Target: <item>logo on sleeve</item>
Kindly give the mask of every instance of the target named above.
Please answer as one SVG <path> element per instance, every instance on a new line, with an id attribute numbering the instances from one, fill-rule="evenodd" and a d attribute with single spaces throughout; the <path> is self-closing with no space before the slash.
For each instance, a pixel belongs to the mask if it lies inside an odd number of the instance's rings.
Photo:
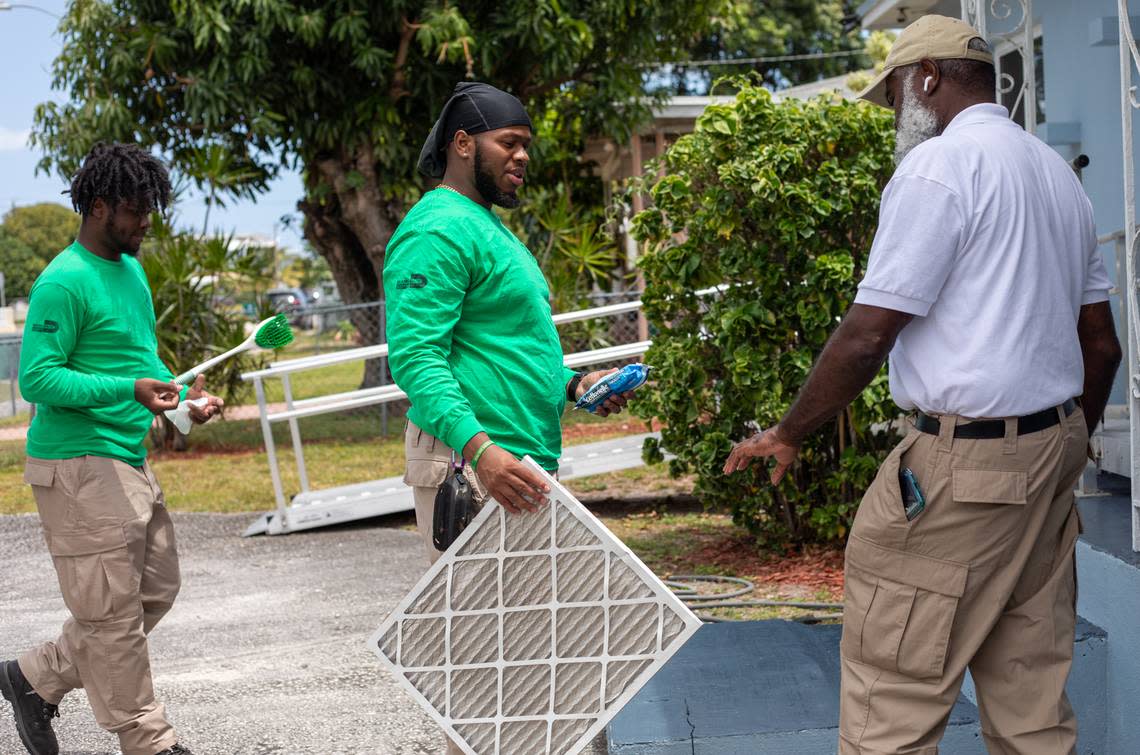
<path id="1" fill-rule="evenodd" d="M 414 289 L 424 288 L 427 284 L 427 277 L 421 274 L 413 274 L 405 280 L 400 280 L 397 284 L 397 289 L 402 290 L 411 288 Z"/>
<path id="2" fill-rule="evenodd" d="M 58 322 L 48 319 L 50 320 L 45 320 L 41 323 L 36 323 L 32 325 L 32 331 L 37 332 L 46 333 L 50 334 L 58 332 L 59 328 Z"/>

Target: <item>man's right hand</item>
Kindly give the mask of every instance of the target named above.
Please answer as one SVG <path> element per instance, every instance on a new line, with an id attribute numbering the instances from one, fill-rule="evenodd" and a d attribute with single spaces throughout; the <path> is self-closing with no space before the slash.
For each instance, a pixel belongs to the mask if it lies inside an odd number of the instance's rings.
<path id="1" fill-rule="evenodd" d="M 179 405 L 181 388 L 177 384 L 148 378 L 143 378 L 135 381 L 134 388 L 134 398 L 154 414 L 175 408 Z"/>
<path id="2" fill-rule="evenodd" d="M 540 476 L 525 466 L 510 453 L 496 445 L 488 446 L 480 458 L 476 467 L 476 474 L 490 495 L 502 505 L 509 513 L 520 513 L 524 511 L 537 511 L 540 505 L 546 502 L 545 494 L 549 492 L 549 486 Z"/>

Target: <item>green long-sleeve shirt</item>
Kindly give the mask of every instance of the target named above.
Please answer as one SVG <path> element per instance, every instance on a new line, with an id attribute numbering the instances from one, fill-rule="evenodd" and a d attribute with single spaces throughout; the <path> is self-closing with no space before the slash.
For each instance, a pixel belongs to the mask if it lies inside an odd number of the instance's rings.
<path id="1" fill-rule="evenodd" d="M 139 261 L 125 254 L 117 262 L 104 259 L 75 242 L 54 258 L 32 286 L 21 350 L 19 384 L 24 399 L 36 405 L 36 413 L 27 435 L 28 456 L 52 459 L 91 455 L 116 459 L 140 466 L 147 456 L 143 441 L 154 416 L 133 398 L 136 378 L 172 379 L 172 374 L 157 356 L 156 321 L 149 286 Z"/>
<path id="2" fill-rule="evenodd" d="M 409 419 L 459 452 L 480 430 L 515 456 L 529 455 L 546 470 L 556 471 L 561 453 L 561 416 L 565 408 L 565 386 L 573 372 L 563 366 L 561 346 L 551 315 L 548 286 L 534 257 L 491 211 L 455 192 L 440 188 L 425 195 L 406 216 L 387 245 L 384 274 L 390 366 L 397 384 L 408 394 L 411 404 Z"/>

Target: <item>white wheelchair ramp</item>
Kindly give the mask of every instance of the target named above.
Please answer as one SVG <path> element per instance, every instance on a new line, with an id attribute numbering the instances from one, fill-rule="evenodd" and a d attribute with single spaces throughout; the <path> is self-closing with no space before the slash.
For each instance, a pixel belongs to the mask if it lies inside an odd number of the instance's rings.
<path id="1" fill-rule="evenodd" d="M 265 534 L 283 534 L 411 510 L 415 508 L 411 489 L 404 484 L 400 476 L 356 484 L 300 493 L 294 496 L 285 510 L 284 519 L 275 510 L 261 515 L 242 533 L 244 537 Z M 659 433 L 645 433 L 565 448 L 560 462 L 559 479 L 565 480 L 615 472 L 643 466 L 642 449 L 645 438 L 659 438 Z"/>

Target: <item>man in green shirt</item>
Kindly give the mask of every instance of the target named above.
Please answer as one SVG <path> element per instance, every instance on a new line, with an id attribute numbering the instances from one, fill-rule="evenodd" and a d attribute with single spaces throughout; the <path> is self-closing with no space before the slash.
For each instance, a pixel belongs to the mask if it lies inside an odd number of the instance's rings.
<path id="1" fill-rule="evenodd" d="M 55 755 L 59 748 L 51 724 L 61 699 L 69 690 L 84 688 L 100 726 L 118 735 L 122 755 L 186 755 L 153 692 L 146 635 L 170 608 L 181 585 L 173 529 L 160 487 L 146 461 L 143 442 L 156 413 L 179 406 L 181 390 L 157 355 L 154 311 L 147 279 L 136 257 L 150 224 L 150 213 L 165 208 L 172 193 L 167 171 L 159 161 L 135 145 L 99 144 L 91 151 L 70 186 L 71 200 L 82 218 L 77 241 L 57 255 L 33 284 L 22 347 L 19 382 L 23 396 L 38 407 L 28 434 L 25 480 L 31 485 L 66 607 L 71 615 L 57 640 L 24 652 L 17 660 L 0 663 L 0 692 L 12 703 L 20 739 L 32 755 Z M 204 392 L 200 376 L 185 398 L 208 397 L 204 407 L 190 406 L 192 420 L 204 423 L 219 411 L 222 401 Z"/>
<path id="2" fill-rule="evenodd" d="M 432 546 L 431 531 L 435 492 L 446 477 L 453 448 L 471 463 L 466 472 L 478 499 L 494 498 L 510 512 L 537 508 L 550 488 L 519 462 L 527 454 L 548 472 L 556 472 L 561 451 L 561 418 L 567 401 L 575 399 L 612 369 L 582 375 L 564 367 L 559 338 L 551 317 L 548 286 L 533 255 L 501 222 L 491 207 L 518 207 L 517 191 L 524 181 L 532 135 L 530 120 L 518 99 L 487 84 L 459 83 L 423 147 L 418 168 L 425 176 L 443 180 L 411 209 L 387 245 L 384 273 L 389 357 L 395 381 L 409 395 L 405 482 L 413 488 L 417 522 L 430 561 L 441 555 Z M 618 394 L 599 409 L 601 416 L 621 410 L 629 397 Z M 448 753 L 461 751 L 452 743 Z"/>

